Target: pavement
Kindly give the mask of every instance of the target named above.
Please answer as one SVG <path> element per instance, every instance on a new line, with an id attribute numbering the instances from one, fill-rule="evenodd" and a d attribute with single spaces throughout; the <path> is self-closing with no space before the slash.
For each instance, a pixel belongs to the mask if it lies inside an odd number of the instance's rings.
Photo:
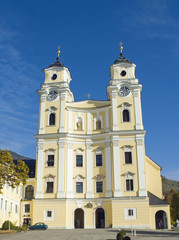
<path id="1" fill-rule="evenodd" d="M 0 234 L 0 240 L 116 240 L 116 236 L 119 230 L 115 229 L 95 229 L 91 230 L 85 229 L 66 230 L 48 229 L 47 231 L 43 230 L 27 231 L 19 233 L 5 234 Z M 127 235 L 133 240 L 179 240 L 179 232 L 170 231 L 162 230 L 158 230 L 154 231 L 150 230 L 137 230 L 137 235 L 135 236 L 131 235 L 130 231 L 127 231 Z"/>

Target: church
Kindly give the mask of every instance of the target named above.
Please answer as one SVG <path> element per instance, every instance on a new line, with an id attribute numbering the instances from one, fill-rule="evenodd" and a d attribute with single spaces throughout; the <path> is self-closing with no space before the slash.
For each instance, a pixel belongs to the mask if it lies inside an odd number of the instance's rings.
<path id="1" fill-rule="evenodd" d="M 123 56 L 123 48 L 121 44 L 120 55 L 110 67 L 110 80 L 107 89 L 107 101 L 87 100 L 76 102 L 70 88 L 71 76 L 69 69 L 60 61 L 60 51 L 58 50 L 57 60 L 48 67 L 43 69 L 45 79 L 37 92 L 40 98 L 39 113 L 39 123 L 38 132 L 36 136 L 37 144 L 36 167 L 36 178 L 30 178 L 25 186 L 22 194 L 20 223 L 34 224 L 39 221 L 47 224 L 49 228 L 64 229 L 85 228 L 83 229 L 111 228 L 154 229 L 159 228 L 159 222 L 162 222 L 162 228 L 170 228 L 170 219 L 169 204 L 163 200 L 162 192 L 161 167 L 145 154 L 145 131 L 143 125 L 141 103 L 141 95 L 142 87 L 135 75 L 136 65 Z"/>

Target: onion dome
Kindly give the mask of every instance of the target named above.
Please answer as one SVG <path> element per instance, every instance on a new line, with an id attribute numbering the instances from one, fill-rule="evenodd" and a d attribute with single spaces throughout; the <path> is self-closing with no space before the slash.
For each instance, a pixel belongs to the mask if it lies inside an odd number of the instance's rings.
<path id="1" fill-rule="evenodd" d="M 60 47 L 58 47 L 57 55 L 58 53 L 56 60 L 57 58 L 57 61 L 51 64 L 47 69 L 53 67 L 64 67 L 64 64 L 60 62 L 60 56 L 59 58 L 60 52 Z"/>
<path id="2" fill-rule="evenodd" d="M 123 52 L 122 51 L 123 49 L 122 42 L 120 42 L 120 49 L 121 53 L 120 51 L 120 57 L 115 60 L 114 63 L 114 64 L 125 63 L 131 63 L 130 60 L 124 57 L 123 56 Z"/>

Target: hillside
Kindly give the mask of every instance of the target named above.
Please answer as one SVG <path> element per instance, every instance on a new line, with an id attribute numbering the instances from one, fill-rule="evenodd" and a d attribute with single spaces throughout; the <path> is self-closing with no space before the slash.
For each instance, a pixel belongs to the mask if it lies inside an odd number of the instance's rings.
<path id="1" fill-rule="evenodd" d="M 172 189 L 176 191 L 179 191 L 179 181 L 176 181 L 168 179 L 162 176 L 163 193 L 163 195 L 167 195 L 165 194 L 170 191 Z"/>
<path id="2" fill-rule="evenodd" d="M 9 151 L 14 161 L 15 160 L 35 160 L 30 158 L 29 157 L 25 157 L 20 155 L 15 152 L 11 151 Z"/>

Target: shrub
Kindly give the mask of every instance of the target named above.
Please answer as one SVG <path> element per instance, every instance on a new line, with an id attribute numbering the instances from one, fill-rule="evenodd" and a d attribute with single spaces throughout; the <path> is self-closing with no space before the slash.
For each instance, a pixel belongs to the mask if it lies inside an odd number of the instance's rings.
<path id="1" fill-rule="evenodd" d="M 2 225 L 2 230 L 9 230 L 9 220 L 5 221 Z M 10 229 L 12 230 L 14 226 L 11 221 L 10 223 Z"/>
<path id="2" fill-rule="evenodd" d="M 124 236 L 126 235 L 126 231 L 123 229 L 117 234 L 116 239 L 119 240 L 123 240 Z"/>
<path id="3" fill-rule="evenodd" d="M 22 227 L 22 228 L 26 230 L 29 226 L 27 224 L 23 224 Z"/>
<path id="4" fill-rule="evenodd" d="M 130 240 L 132 239 L 128 236 L 126 236 L 121 240 Z"/>

